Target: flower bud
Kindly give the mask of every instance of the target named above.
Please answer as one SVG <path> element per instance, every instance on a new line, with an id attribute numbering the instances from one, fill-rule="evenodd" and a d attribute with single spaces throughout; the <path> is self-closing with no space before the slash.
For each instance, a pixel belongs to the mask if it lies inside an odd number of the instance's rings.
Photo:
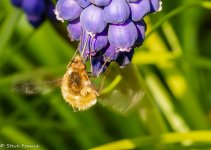
<path id="1" fill-rule="evenodd" d="M 44 17 L 43 16 L 35 15 L 27 15 L 27 18 L 29 22 L 32 26 L 36 28 L 40 26 L 44 20 Z"/>
<path id="2" fill-rule="evenodd" d="M 123 24 L 117 24 L 119 25 L 112 24 L 109 26 L 108 35 L 108 39 L 111 45 L 114 45 L 117 49 L 117 51 L 125 51 L 129 52 L 131 48 L 135 43 L 136 39 L 137 41 L 138 35 L 137 29 L 136 27 L 132 21 L 128 20 Z"/>
<path id="3" fill-rule="evenodd" d="M 91 4 L 89 0 L 75 0 L 79 5 L 80 6 L 83 8 L 85 8 L 89 6 Z"/>
<path id="4" fill-rule="evenodd" d="M 83 30 L 84 30 L 89 33 L 89 34 L 93 36 L 97 33 L 101 33 L 105 28 L 107 24 L 104 20 L 103 17 L 103 9 L 95 6 L 93 5 L 91 5 L 89 6 L 83 10 L 82 14 L 81 12 L 80 20 Z"/>
<path id="5" fill-rule="evenodd" d="M 104 19 L 107 23 L 111 23 L 116 24 L 123 23 L 128 19 L 130 14 L 130 10 L 129 6 L 125 0 L 112 0 L 110 4 L 104 8 L 104 13 L 103 11 Z"/>
<path id="6" fill-rule="evenodd" d="M 104 58 L 104 61 L 113 61 L 117 58 L 118 54 L 118 52 L 116 50 L 115 46 L 110 44 L 108 44 L 105 49 L 105 53 L 103 54 Z"/>
<path id="7" fill-rule="evenodd" d="M 50 20 L 54 22 L 58 22 L 56 16 L 54 12 L 55 6 L 51 3 L 49 2 L 46 9 L 47 11 L 47 16 Z"/>
<path id="8" fill-rule="evenodd" d="M 133 21 L 138 21 L 142 20 L 145 15 L 150 12 L 151 7 L 150 6 L 150 0 L 142 0 L 137 2 L 131 3 L 129 3 L 129 4 L 131 11 L 131 17 Z"/>
<path id="9" fill-rule="evenodd" d="M 90 0 L 91 3 L 98 6 L 105 6 L 110 5 L 108 4 L 112 1 L 110 0 Z"/>
<path id="10" fill-rule="evenodd" d="M 87 59 L 89 55 L 95 56 L 98 51 L 100 51 L 104 50 L 104 49 L 107 45 L 108 44 L 107 31 L 103 31 L 103 32 L 97 34 L 93 37 L 90 36 L 87 32 L 83 32 L 82 36 L 81 37 L 81 41 L 79 46 L 79 50 L 82 55 L 83 50 L 84 52 L 83 58 L 86 60 Z"/>
<path id="11" fill-rule="evenodd" d="M 161 11 L 162 9 L 162 1 L 160 0 L 150 0 L 151 7 L 150 11 L 151 13 Z"/>
<path id="12" fill-rule="evenodd" d="M 81 32 L 82 32 L 81 27 L 80 20 L 78 17 L 78 19 L 71 21 L 69 21 L 67 26 L 68 36 L 70 37 L 71 41 L 79 41 L 80 40 Z"/>
<path id="13" fill-rule="evenodd" d="M 11 2 L 14 6 L 19 7 L 21 7 L 23 2 L 23 0 L 11 0 Z"/>
<path id="14" fill-rule="evenodd" d="M 123 68 L 131 62 L 134 52 L 134 49 L 130 49 L 132 50 L 128 52 L 119 52 L 118 56 L 116 60 L 116 61 L 119 65 L 120 68 Z"/>
<path id="15" fill-rule="evenodd" d="M 161 10 L 162 8 L 162 4 L 161 0 L 139 0 L 141 1 L 133 2 L 129 3 L 129 4 L 131 11 L 131 16 L 133 21 L 139 21 L 146 15 L 150 13 L 156 12 Z"/>
<path id="16" fill-rule="evenodd" d="M 100 56 L 92 57 L 92 63 L 91 61 L 92 67 L 93 71 L 92 69 L 92 74 L 95 76 L 97 76 L 105 71 L 108 66 L 109 66 L 110 62 L 105 62 L 107 63 L 104 62 L 103 57 L 101 54 Z"/>
<path id="17" fill-rule="evenodd" d="M 26 14 L 28 20 L 31 25 L 36 28 L 41 25 L 44 21 L 47 16 L 51 21 L 56 21 L 55 15 L 53 11 L 54 6 L 50 0 L 11 0 L 11 3 L 17 7 L 19 7 L 24 10 L 24 11 Z"/>
<path id="18" fill-rule="evenodd" d="M 137 45 L 135 46 L 139 46 L 142 45 L 145 38 L 146 26 L 146 22 L 145 24 L 144 20 L 142 20 L 140 21 L 135 23 L 138 33 L 138 37 L 135 43 Z"/>
<path id="19" fill-rule="evenodd" d="M 80 15 L 83 9 L 81 8 L 75 0 L 58 0 L 57 4 L 56 5 L 55 13 L 57 18 L 57 20 L 61 20 L 63 22 L 65 20 L 71 21 L 78 18 Z"/>
<path id="20" fill-rule="evenodd" d="M 43 14 L 45 10 L 46 5 L 44 0 L 23 0 L 22 7 L 24 11 L 27 15 L 34 15 L 32 16 L 37 15 L 35 16 Z"/>
<path id="21" fill-rule="evenodd" d="M 90 45 L 91 43 L 91 49 L 95 51 L 98 51 L 104 48 L 108 43 L 107 30 L 105 30 L 102 32 L 97 34 L 92 38 L 91 39 Z"/>

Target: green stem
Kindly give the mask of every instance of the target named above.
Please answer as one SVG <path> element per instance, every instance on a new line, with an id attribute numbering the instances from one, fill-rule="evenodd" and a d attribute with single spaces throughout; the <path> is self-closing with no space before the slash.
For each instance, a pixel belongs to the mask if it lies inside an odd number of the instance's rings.
<path id="1" fill-rule="evenodd" d="M 180 133 L 168 133 L 157 136 L 142 137 L 131 139 L 126 139 L 103 145 L 94 148 L 91 150 L 98 150 L 117 149 L 133 149 L 152 145 L 156 143 L 156 145 L 159 144 L 174 144 L 179 143 L 183 144 L 184 148 L 186 146 L 190 146 L 195 142 L 202 142 L 206 143 L 207 142 L 211 143 L 211 131 L 192 131 L 194 132 Z"/>
<path id="2" fill-rule="evenodd" d="M 105 94 L 108 93 L 113 90 L 122 79 L 122 76 L 121 75 L 117 75 L 116 78 L 112 81 L 113 82 L 106 87 L 104 88 L 103 89 L 101 93 L 101 94 Z"/>

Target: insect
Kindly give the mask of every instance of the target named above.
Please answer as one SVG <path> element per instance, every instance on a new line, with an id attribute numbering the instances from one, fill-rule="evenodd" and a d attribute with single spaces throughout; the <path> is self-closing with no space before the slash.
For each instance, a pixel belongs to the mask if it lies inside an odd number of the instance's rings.
<path id="1" fill-rule="evenodd" d="M 83 60 L 81 56 L 77 55 L 71 62 L 68 66 L 67 71 L 64 75 L 63 79 L 62 80 L 61 89 L 63 97 L 73 108 L 73 109 L 80 110 L 85 110 L 96 104 L 97 100 L 97 96 L 99 96 L 98 92 L 94 89 L 94 87 L 91 83 L 86 71 L 86 66 L 83 62 Z"/>
<path id="2" fill-rule="evenodd" d="M 142 86 L 140 77 L 137 75 L 137 71 L 135 67 L 131 64 L 122 69 L 120 69 L 116 64 L 112 64 L 106 69 L 108 70 L 107 75 L 103 74 L 97 78 L 93 78 L 91 79 L 86 71 L 86 66 L 83 61 L 82 56 L 76 55 L 68 65 L 67 70 L 62 79 L 54 81 L 47 82 L 47 83 L 43 82 L 42 84 L 27 83 L 16 85 L 15 89 L 20 93 L 30 95 L 35 95 L 41 91 L 42 91 L 44 87 L 51 85 L 52 83 L 60 86 L 62 95 L 66 102 L 67 102 L 72 106 L 75 111 L 81 111 L 89 109 L 90 107 L 94 105 L 98 102 L 104 106 L 106 106 L 111 109 L 122 114 L 126 114 L 135 108 L 140 103 L 143 98 L 145 92 L 144 91 Z M 101 87 L 97 91 L 97 87 Z"/>

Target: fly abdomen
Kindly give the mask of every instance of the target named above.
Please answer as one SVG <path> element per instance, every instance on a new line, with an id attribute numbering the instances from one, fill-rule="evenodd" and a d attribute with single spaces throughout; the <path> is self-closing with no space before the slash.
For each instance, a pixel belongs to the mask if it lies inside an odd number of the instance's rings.
<path id="1" fill-rule="evenodd" d="M 75 93 L 73 94 L 77 94 L 81 92 L 80 91 L 82 88 L 81 78 L 78 72 L 72 72 L 69 76 L 68 85 L 71 91 Z"/>

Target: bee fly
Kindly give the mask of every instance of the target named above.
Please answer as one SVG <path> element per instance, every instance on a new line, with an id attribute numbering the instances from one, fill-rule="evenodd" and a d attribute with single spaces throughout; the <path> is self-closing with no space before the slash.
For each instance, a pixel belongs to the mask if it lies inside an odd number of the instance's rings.
<path id="1" fill-rule="evenodd" d="M 70 62 L 68 66 L 67 65 L 67 70 L 62 79 L 59 79 L 55 81 L 49 81 L 45 83 L 39 84 L 34 84 L 30 82 L 23 84 L 23 82 L 15 85 L 15 91 L 21 94 L 32 95 L 40 93 L 44 90 L 48 92 L 52 86 L 60 86 L 62 95 L 66 102 L 67 102 L 72 106 L 74 110 L 78 110 L 81 111 L 86 110 L 92 106 L 96 104 L 97 101 L 103 105 L 103 106 L 107 106 L 120 113 L 125 114 L 134 109 L 139 103 L 143 99 L 144 91 L 141 82 L 140 84 L 140 79 L 137 75 L 137 71 L 132 64 L 127 66 L 123 69 L 119 69 L 119 67 L 115 65 L 110 64 L 110 68 L 107 68 L 108 72 L 98 80 L 100 85 L 100 90 L 96 90 L 91 81 L 86 70 L 86 66 L 82 57 L 77 54 Z M 120 76 L 120 81 L 116 82 L 118 78 Z M 102 86 L 106 86 L 105 88 Z"/>
<path id="2" fill-rule="evenodd" d="M 83 62 L 83 58 L 77 54 L 70 63 L 67 68 L 67 72 L 64 74 L 61 85 L 61 89 L 63 97 L 67 103 L 68 102 L 73 108 L 73 109 L 80 110 L 85 110 L 94 105 L 97 101 L 96 97 L 100 95 L 98 93 L 94 88 L 92 84 L 86 71 L 86 66 Z"/>

